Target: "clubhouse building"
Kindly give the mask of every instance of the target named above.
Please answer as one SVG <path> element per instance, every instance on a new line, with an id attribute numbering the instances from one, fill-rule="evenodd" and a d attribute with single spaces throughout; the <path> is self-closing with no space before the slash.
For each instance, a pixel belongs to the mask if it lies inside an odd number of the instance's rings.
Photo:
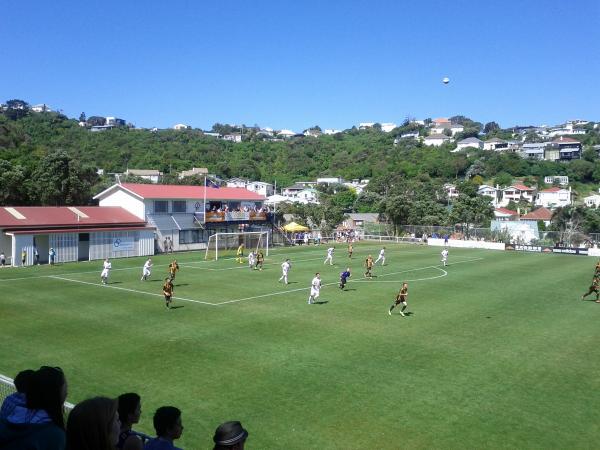
<path id="1" fill-rule="evenodd" d="M 56 262 L 66 262 L 104 259 L 104 258 L 137 256 L 154 254 L 154 228 L 147 225 L 146 221 L 118 206 L 106 207 L 91 206 L 79 207 L 0 207 L 0 249 L 13 266 L 22 266 L 21 257 L 23 250 L 26 254 L 25 265 L 32 265 L 34 261 L 34 254 L 37 249 L 40 263 L 47 263 L 49 258 L 49 248 L 56 249 Z"/>

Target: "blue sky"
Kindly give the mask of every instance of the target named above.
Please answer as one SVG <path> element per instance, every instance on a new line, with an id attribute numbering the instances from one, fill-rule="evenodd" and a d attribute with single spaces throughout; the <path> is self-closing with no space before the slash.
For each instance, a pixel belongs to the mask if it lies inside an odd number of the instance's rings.
<path id="1" fill-rule="evenodd" d="M 600 121 L 600 0 L 493 1 L 307 1 L 299 0 L 163 1 L 80 1 L 4 0 L 1 10 L 0 101 L 16 98 L 61 109 L 72 118 L 80 114 L 122 117 L 140 127 L 169 127 L 179 122 L 207 130 L 216 122 L 301 130 L 317 124 L 324 128 L 346 129 L 360 122 L 401 122 L 408 116 L 419 118 L 464 115 L 483 122 L 494 120 L 504 127 L 520 124 L 555 124 L 574 117 Z M 446 75 L 452 80 L 446 87 L 440 82 Z"/>

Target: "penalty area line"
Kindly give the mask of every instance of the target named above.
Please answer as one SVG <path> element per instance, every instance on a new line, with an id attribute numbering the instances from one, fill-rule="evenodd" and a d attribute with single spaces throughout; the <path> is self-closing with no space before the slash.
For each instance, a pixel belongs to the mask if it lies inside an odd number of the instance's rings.
<path id="1" fill-rule="evenodd" d="M 108 288 L 130 292 L 139 294 L 152 296 L 164 298 L 164 295 L 155 293 L 120 287 L 95 283 L 67 278 L 58 276 L 47 276 L 50 278 L 74 283 L 78 283 L 98 287 L 104 288 Z M 217 306 L 218 304 L 211 303 L 193 299 L 172 296 L 172 300 L 177 300 L 190 302 L 212 306 Z"/>

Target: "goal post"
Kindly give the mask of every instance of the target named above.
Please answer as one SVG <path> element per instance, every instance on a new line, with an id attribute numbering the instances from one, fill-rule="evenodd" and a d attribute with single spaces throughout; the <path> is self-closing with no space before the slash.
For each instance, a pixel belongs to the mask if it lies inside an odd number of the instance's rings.
<path id="1" fill-rule="evenodd" d="M 269 241 L 269 231 L 260 231 L 256 232 L 230 232 L 216 233 L 210 236 L 208 240 L 206 249 L 205 260 L 218 260 L 219 256 L 232 251 L 235 252 L 241 244 L 244 244 L 244 255 L 251 251 L 256 252 L 262 250 L 266 257 L 269 253 L 270 242 Z"/>

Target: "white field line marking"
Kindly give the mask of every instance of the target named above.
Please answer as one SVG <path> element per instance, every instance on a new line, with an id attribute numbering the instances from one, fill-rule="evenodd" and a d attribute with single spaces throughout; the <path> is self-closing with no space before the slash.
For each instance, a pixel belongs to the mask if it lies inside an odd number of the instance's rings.
<path id="1" fill-rule="evenodd" d="M 126 288 L 89 282 L 86 281 L 76 280 L 58 276 L 48 276 L 49 278 L 61 280 L 70 282 L 84 284 L 104 288 L 108 288 L 131 292 L 140 294 L 153 296 L 164 297 L 162 294 L 153 293 Z M 191 302 L 213 306 L 216 306 L 216 304 L 188 298 L 178 297 L 173 296 L 172 298 L 176 300 L 186 301 Z"/>
<path id="2" fill-rule="evenodd" d="M 436 276 L 423 278 L 411 279 L 405 279 L 401 281 L 403 282 L 411 282 L 424 281 L 436 279 L 444 277 L 449 274 L 443 269 L 433 266 L 428 267 L 429 268 L 433 268 L 438 270 L 442 272 L 442 274 Z M 378 280 L 358 279 L 353 282 L 366 283 L 394 283 L 399 284 L 401 282 L 396 280 Z M 420 268 L 416 270 L 421 270 Z"/>
<path id="3" fill-rule="evenodd" d="M 260 298 L 285 294 L 295 292 L 308 290 L 311 288 L 303 287 L 305 288 L 300 288 L 259 295 L 255 296 L 238 299 L 236 299 L 218 303 L 214 303 L 217 306 Z M 410 269 L 402 271 L 389 273 L 380 275 L 378 276 L 382 277 L 423 270 L 432 268 L 437 269 L 441 269 L 436 266 L 428 266 L 422 268 Z M 455 263 L 453 264 L 457 264 L 469 262 L 478 260 L 482 260 L 484 258 L 476 258 L 469 261 L 464 261 Z M 332 282 L 321 285 L 324 286 L 337 285 L 339 282 Z M 364 276 L 354 281 L 358 282 L 362 280 L 368 281 L 372 280 L 367 280 Z"/>

